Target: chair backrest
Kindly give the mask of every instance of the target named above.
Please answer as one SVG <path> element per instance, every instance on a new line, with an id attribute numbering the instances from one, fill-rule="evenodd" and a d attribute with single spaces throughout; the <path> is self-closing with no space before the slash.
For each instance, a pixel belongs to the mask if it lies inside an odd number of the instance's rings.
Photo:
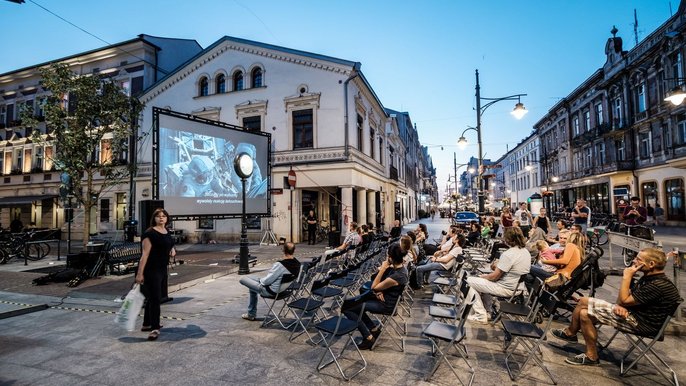
<path id="1" fill-rule="evenodd" d="M 535 278 L 535 280 L 531 287 L 529 296 L 527 300 L 527 304 L 530 306 L 535 302 L 540 295 L 541 290 L 544 288 L 544 282 L 539 278 Z"/>
<path id="2" fill-rule="evenodd" d="M 538 309 L 540 311 L 545 311 L 549 315 L 551 319 L 555 312 L 557 306 L 558 300 L 556 296 L 552 293 L 544 290 L 540 294 L 538 302 L 539 306 Z"/>

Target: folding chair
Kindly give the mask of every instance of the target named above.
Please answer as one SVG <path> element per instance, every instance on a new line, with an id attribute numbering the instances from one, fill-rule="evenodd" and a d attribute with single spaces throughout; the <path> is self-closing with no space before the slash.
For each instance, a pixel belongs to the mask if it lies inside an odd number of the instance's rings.
<path id="1" fill-rule="evenodd" d="M 366 369 L 367 363 L 353 338 L 353 334 L 357 329 L 359 323 L 364 312 L 364 305 L 359 317 L 356 321 L 347 319 L 340 313 L 336 316 L 331 317 L 316 324 L 315 326 L 321 338 L 321 342 L 326 349 L 322 355 L 317 366 L 318 372 L 334 362 L 343 378 L 348 381 Z M 350 344 L 354 347 L 362 362 L 361 368 L 349 375 L 346 374 L 339 361 Z M 338 354 L 334 353 L 332 347 L 338 337 L 344 336 L 348 335 L 348 339 Z M 322 364 L 327 354 L 331 355 L 331 360 Z"/>
<path id="2" fill-rule="evenodd" d="M 268 293 L 267 295 L 261 295 L 261 296 L 268 308 L 267 314 L 266 314 L 261 327 L 265 327 L 275 321 L 277 321 L 282 328 L 289 329 L 291 324 L 286 325 L 280 318 L 281 314 L 286 306 L 288 300 L 293 293 L 294 289 L 292 286 L 293 282 L 300 276 L 300 272 L 298 276 L 291 275 L 289 274 L 283 275 L 280 287 L 276 293 L 271 290 L 269 286 L 264 287 Z M 274 309 L 278 301 L 283 301 L 284 303 L 277 313 Z M 302 271 L 302 265 L 301 267 L 301 273 Z"/>
<path id="3" fill-rule="evenodd" d="M 448 358 L 451 349 L 455 350 L 468 366 L 470 377 L 467 385 L 472 385 L 475 375 L 475 371 L 468 361 L 468 356 L 463 341 L 466 335 L 465 322 L 475 299 L 475 295 L 461 305 L 460 316 L 456 319 L 454 324 L 448 324 L 434 321 L 422 331 L 422 335 L 427 337 L 431 342 L 432 346 L 432 355 L 437 357 L 434 364 L 431 369 L 426 375 L 425 379 L 428 383 L 443 361 L 448 365 L 459 382 L 463 385 L 465 385 L 460 376 L 450 362 Z"/>
<path id="4" fill-rule="evenodd" d="M 304 333 L 308 336 L 310 342 L 314 343 L 311 336 L 307 330 L 308 326 L 314 321 L 319 319 L 317 313 L 325 301 L 315 299 L 307 289 L 314 281 L 318 277 L 322 274 L 312 267 L 305 275 L 302 280 L 301 289 L 293 295 L 293 300 L 286 304 L 288 309 L 287 313 L 290 312 L 294 315 L 295 319 L 292 325 L 293 329 L 289 338 L 291 342 L 296 338 Z M 298 327 L 302 327 L 302 331 L 298 333 Z M 308 321 L 305 323 L 305 318 Z"/>
<path id="5" fill-rule="evenodd" d="M 679 384 L 676 372 L 654 351 L 653 346 L 659 341 L 664 341 L 664 332 L 671 319 L 675 314 L 678 309 L 680 303 L 677 303 L 671 311 L 670 315 L 666 318 L 657 334 L 653 336 L 643 335 L 616 329 L 612 336 L 606 344 L 599 346 L 601 350 L 607 348 L 619 333 L 623 334 L 631 346 L 624 355 L 621 360 L 620 367 L 620 375 L 624 376 L 633 368 L 634 368 L 639 360 L 644 357 L 648 360 L 655 369 L 673 385 L 678 386 Z M 635 349 L 638 355 L 627 367 L 625 363 Z M 650 354 L 662 364 L 663 368 L 659 368 L 658 364 L 647 354 Z"/>
<path id="6" fill-rule="evenodd" d="M 540 295 L 538 305 L 535 312 L 539 310 L 546 310 L 549 316 L 544 329 L 541 329 L 536 323 L 529 321 L 501 320 L 505 334 L 509 336 L 513 337 L 513 341 L 505 350 L 506 353 L 505 362 L 508 373 L 512 381 L 516 381 L 517 376 L 521 374 L 531 358 L 550 378 L 554 384 L 558 384 L 545 365 L 542 359 L 538 357 L 541 343 L 546 339 L 546 335 L 551 325 L 558 300 L 554 295 L 544 290 Z M 519 367 L 519 372 L 515 374 L 510 367 L 510 359 L 520 344 L 529 353 L 524 361 Z"/>
<path id="7" fill-rule="evenodd" d="M 392 312 L 379 314 L 369 312 L 376 320 L 379 324 L 380 332 L 370 350 L 374 350 L 383 335 L 388 331 L 392 330 L 397 336 L 399 343 L 396 340 L 392 339 L 394 344 L 398 346 L 401 352 L 404 352 L 405 345 L 404 344 L 404 337 L 406 330 L 405 320 L 402 320 L 402 326 L 395 318 L 397 316 L 398 307 L 402 299 L 402 295 L 404 292 L 405 286 L 403 286 L 401 294 L 398 298 L 393 308 Z"/>
<path id="8" fill-rule="evenodd" d="M 455 297 L 454 302 L 450 301 L 450 307 L 440 306 L 433 305 L 429 307 L 429 315 L 442 321 L 446 322 L 449 320 L 455 320 L 459 317 L 458 308 L 459 305 L 464 303 L 464 299 L 466 298 L 469 291 L 470 287 L 466 280 L 466 276 L 465 274 L 461 280 L 459 292 L 459 297 Z"/>
<path id="9" fill-rule="evenodd" d="M 533 311 L 541 291 L 543 288 L 543 281 L 536 277 L 534 284 L 532 286 L 528 297 L 524 303 L 518 303 L 507 301 L 500 302 L 499 310 L 495 318 L 493 319 L 492 324 L 497 323 L 503 315 L 508 316 L 508 318 L 513 317 L 510 319 L 529 320 L 533 315 Z"/>
<path id="10" fill-rule="evenodd" d="M 460 294 L 462 290 L 467 284 L 467 275 L 465 271 L 461 271 L 458 275 L 458 282 L 460 283 L 460 287 L 459 292 L 453 290 L 454 286 L 444 294 L 442 293 L 436 293 L 433 295 L 432 302 L 439 306 L 448 307 L 453 307 L 459 304 L 460 300 Z"/>

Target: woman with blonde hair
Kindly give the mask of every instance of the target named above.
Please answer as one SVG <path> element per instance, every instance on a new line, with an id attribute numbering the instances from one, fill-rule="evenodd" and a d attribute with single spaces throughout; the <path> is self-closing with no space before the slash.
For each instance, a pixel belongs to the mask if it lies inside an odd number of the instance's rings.
<path id="1" fill-rule="evenodd" d="M 559 279 L 562 280 L 569 280 L 573 271 L 585 260 L 585 253 L 583 236 L 578 233 L 571 233 L 568 239 L 561 257 L 557 259 L 547 260 L 542 260 L 541 263 L 552 265 L 558 268 L 551 276 L 546 279 L 546 283 L 550 283 L 551 280 L 555 280 L 557 275 L 562 275 L 566 279 Z"/>

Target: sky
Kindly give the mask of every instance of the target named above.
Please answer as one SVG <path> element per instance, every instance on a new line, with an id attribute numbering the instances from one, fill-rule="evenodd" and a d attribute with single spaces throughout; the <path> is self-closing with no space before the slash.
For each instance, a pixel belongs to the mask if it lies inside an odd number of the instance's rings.
<path id="1" fill-rule="evenodd" d="M 453 152 L 459 165 L 478 155 L 476 132 L 468 131 L 465 135 L 470 144 L 464 149 L 456 147 L 457 140 L 467 127 L 476 126 L 475 69 L 480 71 L 481 97 L 497 98 L 515 94 L 528 94 L 521 99 L 529 112 L 522 120 L 515 120 L 509 113 L 517 101 L 501 101 L 485 110 L 482 119 L 482 138 L 484 157 L 495 161 L 531 133 L 533 127 L 557 101 L 569 94 L 605 63 L 604 48 L 615 25 L 627 51 L 635 46 L 634 9 L 637 15 L 639 41 L 646 37 L 678 10 L 679 0 L 541 0 L 516 1 L 494 0 L 259 0 L 163 0 L 27 0 L 23 5 L 0 0 L 0 20 L 5 38 L 0 39 L 0 74 L 25 67 L 131 39 L 142 33 L 158 36 L 194 39 L 204 48 L 226 35 L 307 51 L 362 63 L 362 71 L 385 107 L 409 113 L 418 130 L 420 142 L 428 147 L 437 173 L 439 191 L 444 190 L 449 175 L 453 173 Z"/>

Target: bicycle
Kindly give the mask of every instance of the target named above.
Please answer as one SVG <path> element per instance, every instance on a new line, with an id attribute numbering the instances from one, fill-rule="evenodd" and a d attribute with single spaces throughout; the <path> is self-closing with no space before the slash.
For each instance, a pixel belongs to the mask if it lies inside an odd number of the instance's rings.
<path id="1" fill-rule="evenodd" d="M 322 220 L 318 225 L 316 233 L 316 241 L 319 242 L 323 241 L 328 239 L 328 235 L 330 228 L 327 220 Z"/>
<path id="2" fill-rule="evenodd" d="M 653 241 L 654 239 L 655 230 L 647 226 L 641 225 L 632 225 L 616 222 L 612 222 L 607 228 L 616 233 L 621 233 L 643 239 Z M 638 252 L 623 247 L 622 252 L 623 263 L 627 267 L 631 266 Z"/>
<path id="3" fill-rule="evenodd" d="M 30 242 L 36 233 L 35 231 L 30 231 L 28 232 L 15 234 L 5 233 L 0 236 L 0 264 L 5 264 L 14 258 L 21 259 L 26 259 L 36 261 L 45 257 L 50 251 L 50 247 L 49 243 L 40 241 L 36 242 Z"/>

